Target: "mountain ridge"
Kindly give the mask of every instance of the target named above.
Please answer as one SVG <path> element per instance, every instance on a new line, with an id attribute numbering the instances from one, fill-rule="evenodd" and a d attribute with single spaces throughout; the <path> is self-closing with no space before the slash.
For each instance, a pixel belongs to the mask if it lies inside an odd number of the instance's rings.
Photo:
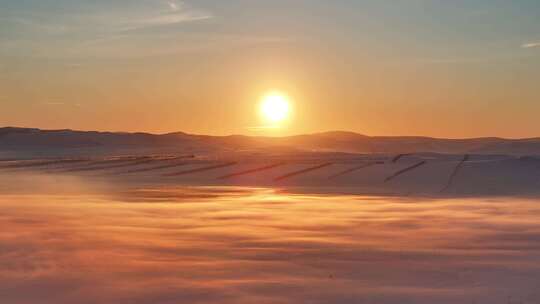
<path id="1" fill-rule="evenodd" d="M 496 140 L 518 141 L 535 140 L 540 140 L 540 136 L 536 137 L 513 138 L 490 136 L 454 138 L 449 138 L 428 136 L 416 135 L 368 135 L 352 131 L 336 130 L 281 136 L 256 136 L 241 134 L 219 135 L 209 135 L 205 134 L 189 133 L 181 131 L 168 132 L 164 133 L 157 133 L 137 131 L 132 132 L 128 131 L 103 131 L 91 130 L 65 129 L 46 129 L 27 127 L 20 127 L 6 126 L 4 127 L 0 127 L 0 135 L 4 131 L 12 131 L 27 132 L 31 131 L 40 132 L 50 132 L 54 133 L 61 132 L 86 133 L 111 134 L 127 134 L 148 135 L 159 136 L 184 135 L 191 136 L 214 137 L 218 138 L 235 137 L 264 138 L 287 138 L 305 136 L 321 136 L 348 135 L 360 137 L 388 139 L 399 138 L 432 139 L 454 141 L 491 139 Z"/>
<path id="2" fill-rule="evenodd" d="M 420 152 L 458 154 L 467 153 L 521 155 L 540 155 L 540 138 L 509 139 L 494 137 L 487 137 L 456 139 L 449 139 L 418 136 L 370 136 L 348 131 L 334 131 L 279 137 L 236 135 L 223 136 L 199 135 L 180 132 L 157 134 L 142 132 L 134 132 L 81 131 L 68 129 L 52 130 L 43 130 L 35 128 L 4 127 L 0 129 L 0 155 L 13 154 L 63 154 L 78 151 L 82 153 L 116 153 L 120 151 L 124 153 L 176 153 L 192 151 L 208 153 L 212 152 L 257 150 L 276 149 L 303 151 L 361 153 L 416 153 Z"/>

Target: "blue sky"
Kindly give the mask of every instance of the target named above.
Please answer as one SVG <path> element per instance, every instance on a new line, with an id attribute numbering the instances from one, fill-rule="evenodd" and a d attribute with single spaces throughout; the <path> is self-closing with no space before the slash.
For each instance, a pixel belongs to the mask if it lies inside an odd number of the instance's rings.
<path id="1" fill-rule="evenodd" d="M 520 46 L 528 44 L 532 46 L 540 41 L 540 3 L 536 1 L 468 0 L 447 1 L 419 0 L 397 1 L 355 1 L 349 0 L 323 1 L 317 0 L 297 1 L 214 1 L 202 0 L 189 2 L 160 0 L 108 1 L 25 0 L 0 2 L 0 11 L 2 54 L 10 56 L 29 55 L 48 57 L 62 57 L 67 54 L 56 49 L 58 45 L 84 48 L 84 44 L 98 44 L 117 39 L 119 44 L 137 41 L 162 42 L 157 37 L 186 37 L 206 34 L 208 40 L 233 36 L 247 40 L 253 36 L 278 39 L 343 38 L 351 44 L 366 47 L 430 48 L 428 55 L 444 55 L 444 48 L 456 49 L 463 52 L 477 48 L 491 48 L 490 53 L 494 54 L 507 53 L 519 55 Z M 191 44 L 177 43 L 177 49 L 187 49 L 197 43 L 191 40 Z M 113 56 L 112 52 L 103 51 L 102 56 Z M 83 57 L 89 55 L 83 52 L 71 55 Z M 209 41 L 197 41 L 201 46 Z M 141 55 L 153 55 L 150 51 Z"/>

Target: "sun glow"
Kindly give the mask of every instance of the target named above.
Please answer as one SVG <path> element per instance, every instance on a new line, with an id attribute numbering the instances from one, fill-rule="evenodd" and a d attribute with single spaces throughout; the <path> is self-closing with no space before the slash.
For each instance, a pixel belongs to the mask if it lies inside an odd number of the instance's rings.
<path id="1" fill-rule="evenodd" d="M 260 111 L 261 115 L 266 121 L 274 124 L 279 123 L 285 120 L 289 117 L 291 109 L 290 104 L 289 98 L 285 95 L 281 93 L 277 92 L 273 92 L 264 96 L 261 101 L 260 107 Z"/>

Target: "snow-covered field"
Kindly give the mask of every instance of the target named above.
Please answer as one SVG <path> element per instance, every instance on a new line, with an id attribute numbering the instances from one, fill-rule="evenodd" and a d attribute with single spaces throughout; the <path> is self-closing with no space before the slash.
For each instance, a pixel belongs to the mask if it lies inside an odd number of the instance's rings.
<path id="1" fill-rule="evenodd" d="M 122 156 L 67 152 L 44 156 L 12 155 L 0 161 L 0 303 L 25 304 L 117 303 L 122 304 L 217 303 L 378 303 L 384 304 L 427 303 L 540 303 L 540 203 L 540 157 L 511 154 L 439 153 L 368 153 L 325 151 L 295 151 L 281 148 L 250 150 L 201 150 Z"/>
<path id="2" fill-rule="evenodd" d="M 525 157 L 497 155 L 402 154 L 389 155 L 385 154 L 304 154 L 278 155 L 219 155 L 199 157 L 194 155 L 118 157 L 114 158 L 67 158 L 17 160 L 0 162 L 0 174 L 6 179 L 24 178 L 28 176 L 77 177 L 89 180 L 137 186 L 157 186 L 166 185 L 267 187 L 321 193 L 342 193 L 390 195 L 437 196 L 537 196 L 540 192 L 540 157 Z"/>
<path id="3" fill-rule="evenodd" d="M 120 304 L 191 303 L 380 303 L 384 304 L 533 303 L 540 303 L 540 206 L 535 199 L 513 198 L 469 198 L 437 199 L 325 194 L 292 194 L 267 188 L 162 186 L 158 188 L 126 188 L 96 181 L 94 185 L 81 178 L 40 176 L 30 180 L 17 180 L 17 186 L 0 195 L 0 298 L 2 303 L 27 304 L 115 303 Z"/>

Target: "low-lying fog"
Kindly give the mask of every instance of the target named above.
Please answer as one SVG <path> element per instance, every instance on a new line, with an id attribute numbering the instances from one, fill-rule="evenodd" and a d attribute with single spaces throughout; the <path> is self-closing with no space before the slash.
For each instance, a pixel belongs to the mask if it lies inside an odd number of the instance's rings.
<path id="1" fill-rule="evenodd" d="M 18 177 L 3 176 L 0 192 L 0 302 L 14 304 L 128 303 L 133 304 L 204 303 L 482 303 L 540 303 L 540 204 L 534 199 L 510 198 L 440 199 L 330 195 L 290 194 L 271 189 L 222 187 L 176 187 L 136 188 L 105 184 L 87 184 L 81 179 L 35 176 Z"/>

